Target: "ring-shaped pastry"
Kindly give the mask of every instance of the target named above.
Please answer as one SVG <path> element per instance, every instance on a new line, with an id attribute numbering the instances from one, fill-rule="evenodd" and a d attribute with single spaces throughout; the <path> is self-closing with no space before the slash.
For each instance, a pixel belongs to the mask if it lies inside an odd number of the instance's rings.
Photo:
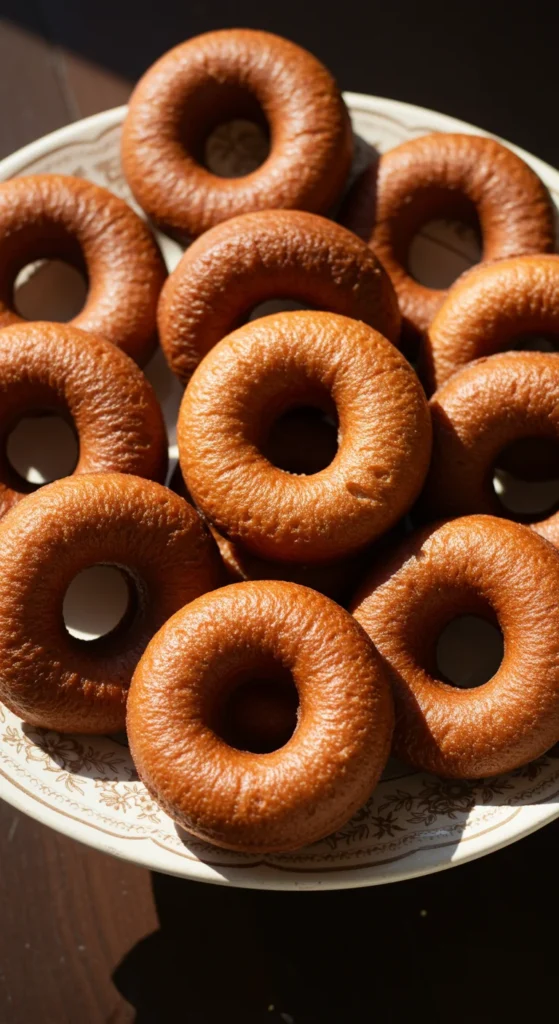
<path id="1" fill-rule="evenodd" d="M 218 531 L 261 558 L 305 563 L 335 560 L 362 549 L 392 526 L 405 514 L 419 493 L 427 471 L 431 445 L 431 423 L 424 392 L 410 364 L 390 342 L 364 323 L 329 313 L 300 311 L 282 313 L 249 323 L 217 344 L 198 367 L 186 389 L 179 415 L 178 432 L 180 463 L 186 486 L 197 506 Z M 309 476 L 292 474 L 272 464 L 263 452 L 272 425 L 289 408 L 313 405 L 338 417 L 340 446 L 331 464 Z"/>
<path id="2" fill-rule="evenodd" d="M 501 454 L 514 442 L 539 438 L 559 444 L 559 360 L 557 355 L 538 352 L 507 352 L 475 361 L 453 376 L 433 397 L 430 403 L 433 425 L 433 446 L 432 459 L 422 498 L 422 507 L 433 518 L 481 513 L 525 521 L 551 542 L 559 546 L 559 511 L 556 507 L 540 519 L 515 514 L 504 506 L 493 485 L 494 472 Z M 558 461 L 555 451 L 555 473 Z"/>
<path id="3" fill-rule="evenodd" d="M 543 254 L 501 260 L 489 265 L 481 265 L 465 273 L 453 286 L 426 333 L 422 347 L 421 372 L 430 392 L 444 385 L 453 374 L 474 360 L 522 345 L 526 336 L 537 335 L 551 336 L 559 340 L 559 255 Z"/>
<path id="4" fill-rule="evenodd" d="M 559 557 L 553 546 L 525 526 L 488 516 L 468 516 L 416 533 L 368 576 L 352 606 L 354 615 L 369 635 L 390 670 L 396 709 L 394 753 L 416 767 L 446 777 L 479 778 L 509 771 L 538 757 L 559 741 Z M 461 615 L 482 616 L 500 627 L 504 641 L 504 658 L 491 680 L 475 688 L 461 689 L 441 679 L 436 660 L 436 643 L 445 626 Z"/>
<path id="5" fill-rule="evenodd" d="M 535 172 L 517 155 L 494 139 L 466 134 L 435 133 L 408 141 L 389 151 L 357 181 L 347 199 L 340 220 L 369 242 L 387 270 L 397 293 L 403 320 L 403 338 L 415 342 L 428 328 L 447 293 L 421 284 L 410 273 L 408 263 L 410 245 L 415 235 L 429 221 L 442 218 L 456 218 L 477 227 L 481 235 L 483 261 L 525 254 L 552 252 L 555 244 L 554 211 L 549 193 Z"/>
<path id="6" fill-rule="evenodd" d="M 41 174 L 12 179 L 0 184 L 0 327 L 23 321 L 14 305 L 14 286 L 19 272 L 27 265 L 44 259 L 65 261 L 80 270 L 87 279 L 88 291 L 84 307 L 71 323 L 82 330 L 100 335 L 124 351 L 142 366 L 148 361 L 156 346 L 156 312 L 159 295 L 166 273 L 160 252 L 148 227 L 126 202 L 107 190 L 80 178 L 55 174 Z"/>
<path id="7" fill-rule="evenodd" d="M 23 499 L 0 523 L 2 570 L 0 577 L 0 700 L 28 723 L 61 732 L 108 733 L 124 729 L 126 700 L 131 676 L 146 645 L 162 624 L 182 606 L 220 583 L 220 568 L 214 544 L 193 507 L 161 484 L 127 475 L 103 473 L 64 478 Z M 120 568 L 130 588 L 129 607 L 120 623 L 107 635 L 88 641 L 73 637 L 64 626 L 63 601 L 71 581 L 82 571 L 100 563 Z"/>
<path id="8" fill-rule="evenodd" d="M 0 332 L 0 517 L 26 494 L 36 490 L 37 485 L 29 482 L 14 469 L 8 458 L 6 442 L 15 425 L 23 418 L 45 414 L 58 414 L 69 422 L 77 437 L 79 452 L 74 474 L 105 472 L 128 473 L 161 481 L 165 479 L 167 464 L 167 437 L 163 417 L 152 386 L 142 372 L 129 357 L 105 340 L 63 324 L 32 322 L 5 328 Z"/>
<path id="9" fill-rule="evenodd" d="M 196 236 L 218 223 L 235 215 L 260 209 L 293 208 L 325 213 L 340 195 L 351 165 L 353 145 L 349 115 L 331 74 L 314 56 L 295 44 L 270 33 L 251 30 L 221 30 L 200 35 L 170 50 L 147 71 L 133 93 L 123 131 L 122 162 L 129 185 L 142 208 L 159 224 L 178 236 Z M 259 122 L 270 132 L 270 154 L 261 166 L 245 176 L 228 178 L 211 173 L 203 164 L 205 143 L 213 129 L 238 117 Z"/>
<path id="10" fill-rule="evenodd" d="M 307 588 L 274 580 L 231 585 L 208 594 L 177 613 L 153 638 L 133 676 L 127 714 L 127 728 L 133 758 L 141 779 L 162 807 L 187 830 L 219 846 L 255 853 L 296 849 L 336 830 L 368 799 L 384 767 L 389 751 L 393 720 L 392 694 L 380 660 L 361 628 L 350 615 L 329 599 Z M 257 683 L 260 687 L 286 676 L 296 685 L 299 701 L 296 729 L 284 745 L 265 754 L 237 748 L 223 738 L 229 700 L 241 687 Z"/>

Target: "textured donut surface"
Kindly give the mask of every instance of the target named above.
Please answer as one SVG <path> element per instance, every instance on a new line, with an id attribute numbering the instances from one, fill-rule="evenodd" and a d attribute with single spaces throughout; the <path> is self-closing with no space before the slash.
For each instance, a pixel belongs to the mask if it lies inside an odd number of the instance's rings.
<path id="1" fill-rule="evenodd" d="M 170 367 L 182 380 L 187 381 L 200 360 L 216 343 L 246 320 L 254 307 L 271 299 L 292 299 L 313 308 L 339 313 L 367 323 L 397 345 L 400 331 L 400 316 L 395 292 L 384 269 L 369 247 L 350 232 L 326 218 L 300 211 L 274 210 L 242 215 L 214 227 L 191 245 L 166 283 L 159 302 L 158 317 L 161 343 Z"/>
<path id="2" fill-rule="evenodd" d="M 559 740 L 559 556 L 554 547 L 527 527 L 490 516 L 466 516 L 417 533 L 366 579 L 352 606 L 354 614 L 373 641 L 390 672 L 396 708 L 394 753 L 418 768 L 448 777 L 477 778 L 510 771 L 538 757 Z M 461 689 L 440 678 L 435 649 L 441 632 L 455 618 L 464 615 L 478 615 L 499 626 L 504 639 L 504 658 L 492 679 L 475 688 Z"/>
<path id="3" fill-rule="evenodd" d="M 64 732 L 102 733 L 123 730 L 125 722 L 125 705 L 131 676 L 148 641 L 171 615 L 194 598 L 219 584 L 220 570 L 214 544 L 191 505 L 158 483 L 122 474 L 103 473 L 77 476 L 58 481 L 23 499 L 0 523 L 2 570 L 0 577 L 0 699 L 27 723 Z M 87 642 L 71 635 L 64 625 L 63 602 L 70 583 L 82 571 L 100 563 L 121 569 L 130 590 L 129 608 L 121 622 L 107 635 Z"/>
<path id="4" fill-rule="evenodd" d="M 355 620 L 338 605 L 306 587 L 274 581 L 235 584 L 213 592 L 180 611 L 154 636 L 133 677 L 126 722 L 134 761 L 144 783 L 165 810 L 187 830 L 219 846 L 254 852 L 296 849 L 337 829 L 367 800 L 384 766 L 389 751 L 393 716 L 391 692 L 378 655 Z M 283 747 L 261 755 L 237 748 L 222 740 L 218 726 L 221 708 L 229 693 L 241 682 L 260 678 L 262 687 L 274 673 L 288 673 L 298 691 L 299 705 L 296 729 Z"/>
<path id="5" fill-rule="evenodd" d="M 122 163 L 128 181 L 140 205 L 158 224 L 179 235 L 197 236 L 214 225 L 233 216 L 258 209 L 295 208 L 319 213 L 327 211 L 339 196 L 351 164 L 353 145 L 349 115 L 331 74 L 317 59 L 300 47 L 273 34 L 251 30 L 223 30 L 200 35 L 170 50 L 148 70 L 133 92 L 123 130 Z M 259 122 L 270 133 L 270 154 L 261 166 L 250 173 L 237 178 L 220 177 L 203 166 L 205 142 L 213 129 L 236 118 Z"/>
<path id="6" fill-rule="evenodd" d="M 26 265 L 42 259 L 60 259 L 75 266 L 87 277 L 88 291 L 84 307 L 71 322 L 76 327 L 102 336 L 123 350 L 142 366 L 152 354 L 156 344 L 156 313 L 158 297 L 166 275 L 161 255 L 147 226 L 128 204 L 109 191 L 81 178 L 56 174 L 43 174 L 11 179 L 0 184 L 0 327 L 22 321 L 14 305 L 14 287 L 18 274 Z"/>
<path id="7" fill-rule="evenodd" d="M 188 489 L 198 507 L 218 531 L 261 558 L 306 563 L 332 561 L 362 549 L 396 523 L 413 503 L 422 485 L 430 458 L 431 422 L 423 390 L 409 363 L 385 338 L 365 324 L 333 314 L 303 311 L 279 314 L 254 321 L 220 341 L 197 368 L 185 392 L 179 416 L 178 435 L 181 468 Z M 338 416 L 339 448 L 332 462 L 323 470 L 308 476 L 292 474 L 273 465 L 262 452 L 272 424 L 290 407 L 315 405 Z"/>

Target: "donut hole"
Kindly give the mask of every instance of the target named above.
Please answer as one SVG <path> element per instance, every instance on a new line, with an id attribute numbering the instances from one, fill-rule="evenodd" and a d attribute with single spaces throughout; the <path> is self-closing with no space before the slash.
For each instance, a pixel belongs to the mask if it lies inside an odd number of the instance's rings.
<path id="1" fill-rule="evenodd" d="M 87 568 L 76 575 L 67 589 L 63 602 L 63 618 L 67 632 L 76 639 L 90 642 L 109 635 L 124 625 L 135 605 L 135 587 L 128 573 L 119 567 L 111 565 L 99 564 Z"/>
<path id="2" fill-rule="evenodd" d="M 541 333 L 527 333 L 520 336 L 514 343 L 511 348 L 515 350 L 526 351 L 535 351 L 551 353 L 559 351 L 558 337 L 551 334 Z"/>
<path id="3" fill-rule="evenodd" d="M 219 125 L 212 131 L 206 140 L 204 148 L 204 166 L 218 177 L 229 178 L 242 177 L 253 172 L 262 165 L 269 155 L 270 147 L 269 135 L 262 125 L 242 118 L 236 118 Z"/>
<path id="4" fill-rule="evenodd" d="M 248 316 L 243 322 L 253 321 L 266 316 L 288 311 L 303 311 L 311 309 L 309 305 L 294 299 L 281 297 L 268 299 L 256 305 L 251 311 Z"/>
<path id="5" fill-rule="evenodd" d="M 206 78 L 190 96 L 180 128 L 181 142 L 187 152 L 211 173 L 224 178 L 236 178 L 248 175 L 264 163 L 270 151 L 270 133 L 268 121 L 261 105 L 254 94 L 237 82 Z"/>
<path id="6" fill-rule="evenodd" d="M 16 477 L 16 487 L 23 485 L 23 489 L 31 491 L 44 484 L 70 475 L 74 472 L 79 456 L 79 445 L 77 435 L 71 423 L 62 415 L 47 412 L 23 417 L 16 423 L 6 440 L 6 458 Z"/>
<path id="7" fill-rule="evenodd" d="M 455 617 L 445 626 L 439 636 L 436 647 L 436 661 L 439 677 L 454 686 L 461 688 L 471 688 L 480 686 L 489 681 L 497 672 L 503 659 L 504 647 L 503 635 L 496 624 L 478 615 L 467 614 Z"/>
<path id="8" fill-rule="evenodd" d="M 409 273 L 420 284 L 432 289 L 447 290 L 466 271 L 482 260 L 482 253 L 479 230 L 467 223 L 461 221 L 436 219 L 427 222 L 413 238 L 409 248 L 407 263 Z"/>
<path id="9" fill-rule="evenodd" d="M 516 517 L 527 523 L 536 521 L 551 514 L 559 508 L 559 443 L 555 439 L 542 437 L 529 437 L 520 439 L 506 446 L 498 457 L 493 468 L 492 483 L 493 490 L 505 514 Z"/>
<path id="10" fill-rule="evenodd" d="M 211 724 L 212 729 L 231 747 L 253 753 L 269 753 L 284 746 L 294 733 L 297 723 L 297 714 L 299 703 L 298 692 L 290 673 L 277 667 L 259 674 L 241 674 L 235 679 Z"/>
<path id="11" fill-rule="evenodd" d="M 449 288 L 460 275 L 482 259 L 482 234 L 476 207 L 467 197 L 455 190 L 428 187 L 419 189 L 409 196 L 405 208 L 400 211 L 400 233 L 396 246 L 398 259 L 416 281 L 426 287 L 438 290 Z"/>
<path id="12" fill-rule="evenodd" d="M 287 472 L 300 475 L 311 475 L 322 471 L 333 461 L 338 449 L 338 420 L 334 409 L 312 405 L 304 405 L 296 407 L 292 407 L 280 414 L 272 423 L 262 446 L 262 452 L 273 465 Z"/>
<path id="13" fill-rule="evenodd" d="M 16 277 L 13 289 L 13 307 L 19 315 L 28 320 L 41 320 L 55 322 L 68 322 L 78 315 L 85 305 L 88 289 L 88 282 L 83 272 L 71 263 L 58 259 L 42 259 L 28 264 L 21 269 Z"/>

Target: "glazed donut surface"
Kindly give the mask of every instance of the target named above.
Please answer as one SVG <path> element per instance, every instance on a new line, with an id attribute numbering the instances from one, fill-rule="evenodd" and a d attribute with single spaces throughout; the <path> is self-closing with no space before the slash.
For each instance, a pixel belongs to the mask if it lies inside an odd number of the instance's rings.
<path id="1" fill-rule="evenodd" d="M 381 773 L 389 752 L 393 713 L 390 689 L 379 658 L 356 621 L 338 606 L 312 590 L 292 584 L 269 581 L 231 585 L 203 597 L 177 613 L 152 640 L 134 674 L 127 711 L 127 728 L 134 760 L 143 782 L 166 811 L 187 830 L 221 847 L 256 852 L 291 850 L 323 837 L 344 823 L 368 798 Z M 258 755 L 231 745 L 221 738 L 220 721 L 228 697 L 238 686 L 258 679 L 263 687 L 276 675 L 288 674 L 298 690 L 299 706 L 295 731 L 282 748 Z"/>

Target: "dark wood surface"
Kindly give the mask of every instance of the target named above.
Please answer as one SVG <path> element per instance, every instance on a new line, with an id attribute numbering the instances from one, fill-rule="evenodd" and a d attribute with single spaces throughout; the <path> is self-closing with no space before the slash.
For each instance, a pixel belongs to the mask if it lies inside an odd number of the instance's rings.
<path id="1" fill-rule="evenodd" d="M 491 1023 L 544 1019 L 555 1012 L 558 823 L 497 854 L 452 872 L 383 888 L 323 894 L 281 894 L 222 889 L 155 875 L 85 848 L 0 805 L 0 1024 L 71 1024 L 186 1021 L 196 1024 L 328 1024 L 419 1020 Z M 436 108 L 483 125 L 559 165 L 555 80 L 557 16 L 550 5 L 533 3 L 514 12 L 511 5 L 498 2 L 452 6 L 447 3 L 363 5 L 361 0 L 347 0 L 335 17 L 322 4 L 238 2 L 233 20 L 227 3 L 178 4 L 173 0 L 138 0 L 132 5 L 113 0 L 70 4 L 62 0 L 3 0 L 0 8 L 0 156 L 64 124 L 126 100 L 131 83 L 154 58 L 171 45 L 199 31 L 235 23 L 276 30 L 310 47 L 331 66 L 345 88 L 392 96 Z"/>

